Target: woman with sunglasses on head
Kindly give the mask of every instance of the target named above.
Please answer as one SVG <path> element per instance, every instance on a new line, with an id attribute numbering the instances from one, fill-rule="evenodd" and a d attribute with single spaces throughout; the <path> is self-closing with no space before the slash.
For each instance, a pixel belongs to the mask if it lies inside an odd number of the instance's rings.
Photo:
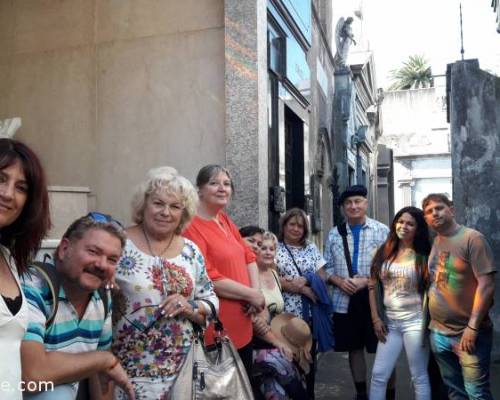
<path id="1" fill-rule="evenodd" d="M 236 226 L 224 211 L 230 200 L 233 190 L 233 185 L 229 171 L 220 165 L 207 165 L 199 170 L 196 180 L 200 201 L 197 214 L 183 234 L 197 244 L 204 255 L 209 276 L 213 280 L 216 292 L 220 299 L 220 318 L 228 334 L 238 351 L 248 375 L 250 376 L 252 363 L 252 325 L 251 314 L 256 311 L 260 312 L 264 306 L 264 297 L 258 289 L 257 267 L 255 263 L 255 255 L 248 245 L 244 242 Z M 207 331 L 205 337 L 209 344 L 213 339 L 213 330 L 211 326 Z"/>
<path id="2" fill-rule="evenodd" d="M 266 307 L 259 315 L 255 316 L 253 323 L 254 334 L 253 344 L 254 348 L 253 380 L 256 391 L 265 399 L 284 400 L 288 399 L 299 400 L 307 400 L 308 396 L 305 387 L 304 378 L 293 361 L 297 357 L 286 341 L 282 340 L 271 331 L 271 319 L 284 311 L 284 303 L 281 291 L 281 286 L 276 270 L 275 259 L 278 242 L 276 236 L 270 232 L 265 232 L 262 236 L 262 242 L 257 255 L 257 263 L 259 271 L 259 282 L 266 301 Z M 309 364 L 307 361 L 302 364 L 308 373 Z M 311 355 L 306 353 L 305 357 L 309 356 L 309 360 Z"/>
<path id="3" fill-rule="evenodd" d="M 43 238 L 50 227 L 49 204 L 45 175 L 39 159 L 28 146 L 16 140 L 0 138 L 0 300 L 0 352 L 3 361 L 0 365 L 0 381 L 6 390 L 0 390 L 2 399 L 22 399 L 22 394 L 20 390 L 21 372 L 20 345 L 28 324 L 28 309 L 27 302 L 21 290 L 19 278 L 26 270 L 29 261 L 35 256 Z"/>
<path id="4" fill-rule="evenodd" d="M 138 398 L 153 399 L 165 399 L 188 352 L 193 338 L 193 323 L 204 325 L 211 314 L 210 307 L 204 300 L 209 301 L 218 309 L 218 301 L 207 273 L 202 254 L 194 243 L 179 234 L 195 214 L 198 197 L 192 184 L 171 167 L 159 167 L 149 171 L 146 179 L 136 190 L 132 204 L 134 225 L 127 229 L 128 239 L 116 273 L 116 281 L 120 289 L 114 296 L 113 318 L 115 317 L 113 350 L 128 373 Z M 117 388 L 114 397 L 122 399 L 122 391 Z"/>
<path id="5" fill-rule="evenodd" d="M 387 240 L 377 251 L 372 262 L 369 292 L 371 313 L 375 333 L 379 339 L 372 374 L 370 393 L 370 400 L 386 399 L 386 386 L 403 346 L 406 352 L 415 392 L 415 400 L 426 400 L 431 398 L 431 391 L 427 369 L 429 357 L 429 347 L 426 343 L 424 314 L 423 305 L 428 280 L 427 259 L 431 248 L 428 229 L 421 210 L 414 207 L 404 207 L 394 217 Z"/>

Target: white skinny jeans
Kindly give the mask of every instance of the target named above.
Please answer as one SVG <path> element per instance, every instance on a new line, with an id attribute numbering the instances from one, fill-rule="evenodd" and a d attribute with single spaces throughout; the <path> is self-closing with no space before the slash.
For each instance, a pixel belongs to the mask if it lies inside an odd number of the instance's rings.
<path id="1" fill-rule="evenodd" d="M 387 383 L 394 368 L 403 346 L 404 345 L 408 361 L 415 393 L 415 400 L 431 400 L 431 392 L 429 379 L 427 371 L 429 356 L 429 345 L 422 346 L 422 339 L 421 318 L 416 318 L 409 321 L 390 321 L 385 343 L 379 342 L 377 348 L 375 360 L 372 372 L 369 400 L 385 400 Z"/>

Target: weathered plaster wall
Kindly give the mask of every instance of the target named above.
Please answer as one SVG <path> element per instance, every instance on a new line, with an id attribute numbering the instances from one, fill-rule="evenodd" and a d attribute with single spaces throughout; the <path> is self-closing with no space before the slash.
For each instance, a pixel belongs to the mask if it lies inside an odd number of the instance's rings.
<path id="1" fill-rule="evenodd" d="M 51 185 L 89 187 L 94 198 L 90 200 L 98 209 L 112 213 L 122 220 L 129 220 L 129 206 L 132 190 L 149 168 L 159 165 L 172 165 L 192 180 L 201 165 L 214 162 L 225 163 L 224 18 L 224 2 L 220 0 L 199 0 L 169 1 L 139 0 L 103 1 L 75 0 L 43 2 L 25 2 L 6 0 L 0 3 L 0 117 L 21 116 L 23 124 L 16 137 L 29 143 L 41 156 L 46 167 Z"/>
<path id="2" fill-rule="evenodd" d="M 382 115 L 384 132 L 378 142 L 393 150 L 394 160 L 394 212 L 405 206 L 413 205 L 421 208 L 421 200 L 430 192 L 444 192 L 451 195 L 451 178 L 452 174 L 450 150 L 450 130 L 446 118 L 446 98 L 445 83 L 443 79 L 435 78 L 435 87 L 429 88 L 384 92 L 384 100 L 382 104 L 383 111 Z"/>
<path id="3" fill-rule="evenodd" d="M 450 118 L 452 139 L 453 195 L 458 221 L 483 233 L 492 246 L 497 269 L 500 269 L 500 233 L 499 229 L 500 221 L 500 79 L 479 69 L 478 63 L 465 61 L 449 65 L 450 77 Z M 496 273 L 496 296 L 493 312 L 495 328 L 494 353 L 500 359 L 500 273 Z"/>

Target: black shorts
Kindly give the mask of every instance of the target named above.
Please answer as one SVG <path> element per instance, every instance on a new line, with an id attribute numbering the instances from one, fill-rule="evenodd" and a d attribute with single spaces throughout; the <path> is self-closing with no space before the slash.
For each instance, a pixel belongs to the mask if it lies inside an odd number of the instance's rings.
<path id="1" fill-rule="evenodd" d="M 348 314 L 334 313 L 333 318 L 333 326 L 335 342 L 335 351 L 340 352 L 346 352 L 366 348 L 367 353 L 375 353 L 376 351 L 378 340 L 374 332 L 371 317 L 368 294 L 368 290 L 366 288 L 353 295 L 350 299 L 349 305 Z"/>

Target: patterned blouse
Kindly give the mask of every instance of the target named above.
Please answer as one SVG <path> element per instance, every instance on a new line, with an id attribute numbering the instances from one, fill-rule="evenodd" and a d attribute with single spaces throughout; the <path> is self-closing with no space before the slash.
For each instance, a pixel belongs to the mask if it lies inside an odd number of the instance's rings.
<path id="1" fill-rule="evenodd" d="M 119 358 L 134 386 L 137 399 L 165 399 L 188 352 L 192 341 L 193 328 L 190 320 L 179 317 L 169 319 L 160 315 L 158 306 L 168 295 L 179 293 L 191 300 L 206 298 L 218 308 L 218 300 L 214 292 L 212 283 L 207 276 L 203 257 L 195 244 L 188 239 L 184 239 L 184 247 L 179 255 L 171 259 L 164 259 L 146 254 L 137 248 L 132 241 L 128 240 L 116 272 L 116 281 L 120 288 L 119 294 L 114 298 L 113 315 L 113 352 Z M 125 398 L 118 388 L 115 398 Z"/>
<path id="2" fill-rule="evenodd" d="M 326 262 L 319 251 L 315 244 L 309 243 L 304 247 L 287 246 L 293 256 L 293 260 L 284 244 L 280 242 L 277 249 L 276 263 L 280 277 L 287 278 L 296 278 L 309 272 L 315 273 L 326 264 Z M 283 295 L 285 306 L 284 311 L 295 315 L 303 319 L 302 312 L 302 295 L 283 291 Z M 300 275 L 293 261 L 294 259 L 300 270 Z"/>

